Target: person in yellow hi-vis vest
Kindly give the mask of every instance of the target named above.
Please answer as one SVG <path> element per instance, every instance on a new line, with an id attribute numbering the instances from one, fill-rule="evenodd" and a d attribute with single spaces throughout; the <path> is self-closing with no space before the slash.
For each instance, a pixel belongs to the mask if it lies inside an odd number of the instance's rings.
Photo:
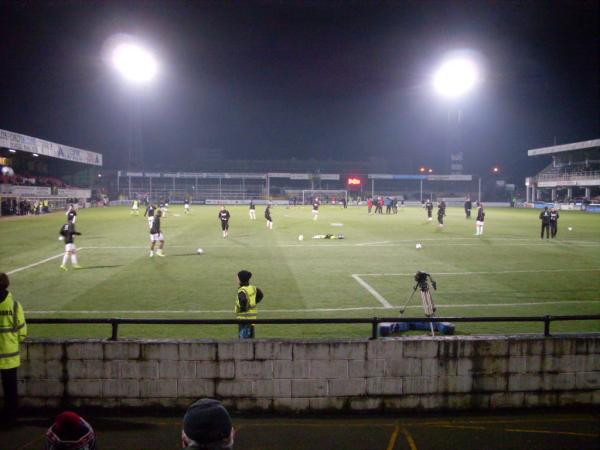
<path id="1" fill-rule="evenodd" d="M 0 372 L 4 395 L 4 409 L 1 424 L 6 425 L 15 422 L 18 405 L 17 380 L 17 369 L 20 365 L 20 357 L 19 344 L 27 337 L 27 329 L 23 309 L 21 305 L 12 298 L 12 294 L 8 291 L 9 281 L 7 274 L 0 272 Z"/>
<path id="2" fill-rule="evenodd" d="M 235 309 L 237 319 L 244 320 L 251 320 L 257 318 L 257 305 L 263 298 L 263 292 L 255 286 L 248 284 L 253 273 L 243 270 L 237 273 L 239 284 Z M 255 325 L 252 323 L 239 324 L 239 339 L 250 339 L 255 337 Z"/>

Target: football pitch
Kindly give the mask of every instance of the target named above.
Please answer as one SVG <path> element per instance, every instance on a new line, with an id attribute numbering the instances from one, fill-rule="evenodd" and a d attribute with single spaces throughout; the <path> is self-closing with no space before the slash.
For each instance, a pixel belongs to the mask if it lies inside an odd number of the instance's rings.
<path id="1" fill-rule="evenodd" d="M 64 213 L 0 219 L 0 270 L 10 274 L 12 295 L 23 304 L 28 317 L 99 317 L 232 319 L 237 287 L 236 273 L 243 268 L 253 273 L 252 282 L 263 290 L 266 297 L 259 306 L 259 318 L 334 318 L 395 316 L 411 294 L 417 269 L 431 273 L 439 288 L 432 293 L 440 316 L 500 316 L 600 314 L 600 215 L 561 211 L 557 240 L 540 240 L 539 210 L 498 208 L 487 208 L 484 236 L 474 236 L 475 220 L 466 220 L 462 208 L 448 208 L 444 229 L 438 228 L 435 218 L 429 223 L 422 207 L 402 207 L 396 215 L 368 215 L 365 207 L 322 206 L 317 221 L 311 220 L 311 207 L 273 207 L 274 230 L 266 230 L 262 206 L 257 206 L 257 221 L 249 220 L 247 206 L 231 206 L 230 237 L 222 239 L 217 206 L 193 206 L 191 215 L 185 215 L 182 205 L 171 206 L 162 226 L 166 241 L 164 258 L 149 258 L 149 231 L 146 217 L 132 215 L 127 207 L 79 209 L 77 223 L 80 270 L 59 271 L 64 244 L 58 240 L 58 230 L 66 220 Z M 193 326 L 124 325 L 119 328 L 121 337 L 186 338 L 236 338 L 236 325 Z M 369 337 L 370 325 L 320 325 L 258 325 L 257 337 L 304 338 Z M 109 337 L 109 325 L 31 325 L 29 332 L 31 337 Z M 457 334 L 542 332 L 541 323 L 458 323 Z M 600 331 L 599 321 L 553 323 L 552 331 Z M 423 309 L 417 293 L 404 316 L 423 317 Z M 344 240 L 312 239 L 327 234 L 344 234 Z M 201 256 L 195 252 L 199 247 L 205 251 Z"/>

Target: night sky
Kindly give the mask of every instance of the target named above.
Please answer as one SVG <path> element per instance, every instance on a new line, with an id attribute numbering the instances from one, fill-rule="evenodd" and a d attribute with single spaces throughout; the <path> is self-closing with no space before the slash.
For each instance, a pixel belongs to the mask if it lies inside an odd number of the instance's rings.
<path id="1" fill-rule="evenodd" d="M 508 176 L 523 177 L 548 161 L 527 158 L 526 149 L 600 137 L 600 1 L 521 2 L 482 1 L 454 2 L 263 1 L 259 2 L 119 2 L 115 0 L 99 2 L 58 1 L 44 2 L 2 2 L 0 9 L 0 128 L 104 153 L 106 167 L 126 167 L 132 105 L 140 102 L 146 165 L 185 169 L 216 149 L 227 158 L 363 160 L 372 157 L 385 159 L 406 173 L 415 169 L 403 163 L 443 166 L 442 158 L 448 141 L 448 111 L 462 110 L 461 138 L 467 173 L 480 173 L 499 163 Z M 151 86 L 133 89 L 102 59 L 108 38 L 117 33 L 131 34 L 153 49 L 161 64 L 159 76 Z M 478 54 L 484 69 L 484 83 L 458 104 L 441 99 L 432 92 L 431 75 L 447 50 L 468 49 Z"/>

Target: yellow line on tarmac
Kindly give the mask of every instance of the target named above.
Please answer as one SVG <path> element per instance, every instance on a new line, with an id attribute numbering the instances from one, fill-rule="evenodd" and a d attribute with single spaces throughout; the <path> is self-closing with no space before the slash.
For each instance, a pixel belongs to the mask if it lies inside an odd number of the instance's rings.
<path id="1" fill-rule="evenodd" d="M 400 426 L 397 424 L 394 429 L 390 438 L 390 440 L 387 447 L 387 450 L 393 450 L 396 446 L 398 435 L 400 431 Z"/>
<path id="2" fill-rule="evenodd" d="M 404 427 L 402 427 L 402 432 L 404 435 L 406 439 L 411 450 L 417 450 L 417 448 L 414 440 L 410 432 Z"/>
<path id="3" fill-rule="evenodd" d="M 543 430 L 519 429 L 506 429 L 503 431 L 511 432 L 534 433 L 546 434 L 559 435 L 570 435 L 574 436 L 593 437 L 600 437 L 600 434 L 592 433 L 587 433 L 571 432 L 565 431 Z"/>

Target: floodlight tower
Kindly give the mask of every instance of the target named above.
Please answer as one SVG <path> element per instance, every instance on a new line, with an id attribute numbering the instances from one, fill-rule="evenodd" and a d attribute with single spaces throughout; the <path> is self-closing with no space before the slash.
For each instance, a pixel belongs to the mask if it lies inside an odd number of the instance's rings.
<path id="1" fill-rule="evenodd" d="M 465 55 L 457 54 L 448 56 L 441 64 L 433 76 L 433 86 L 437 94 L 449 103 L 448 116 L 447 160 L 450 173 L 462 173 L 462 112 L 458 101 L 463 98 L 476 87 L 480 80 L 480 71 L 474 60 Z"/>
<path id="2" fill-rule="evenodd" d="M 152 53 L 136 43 L 127 40 L 117 44 L 112 50 L 111 55 L 111 61 L 113 66 L 129 84 L 133 89 L 133 98 L 131 106 L 131 127 L 128 166 L 129 169 L 140 170 L 144 170 L 144 155 L 142 133 L 142 127 L 140 97 L 138 90 L 151 83 L 157 73 L 158 65 Z"/>

